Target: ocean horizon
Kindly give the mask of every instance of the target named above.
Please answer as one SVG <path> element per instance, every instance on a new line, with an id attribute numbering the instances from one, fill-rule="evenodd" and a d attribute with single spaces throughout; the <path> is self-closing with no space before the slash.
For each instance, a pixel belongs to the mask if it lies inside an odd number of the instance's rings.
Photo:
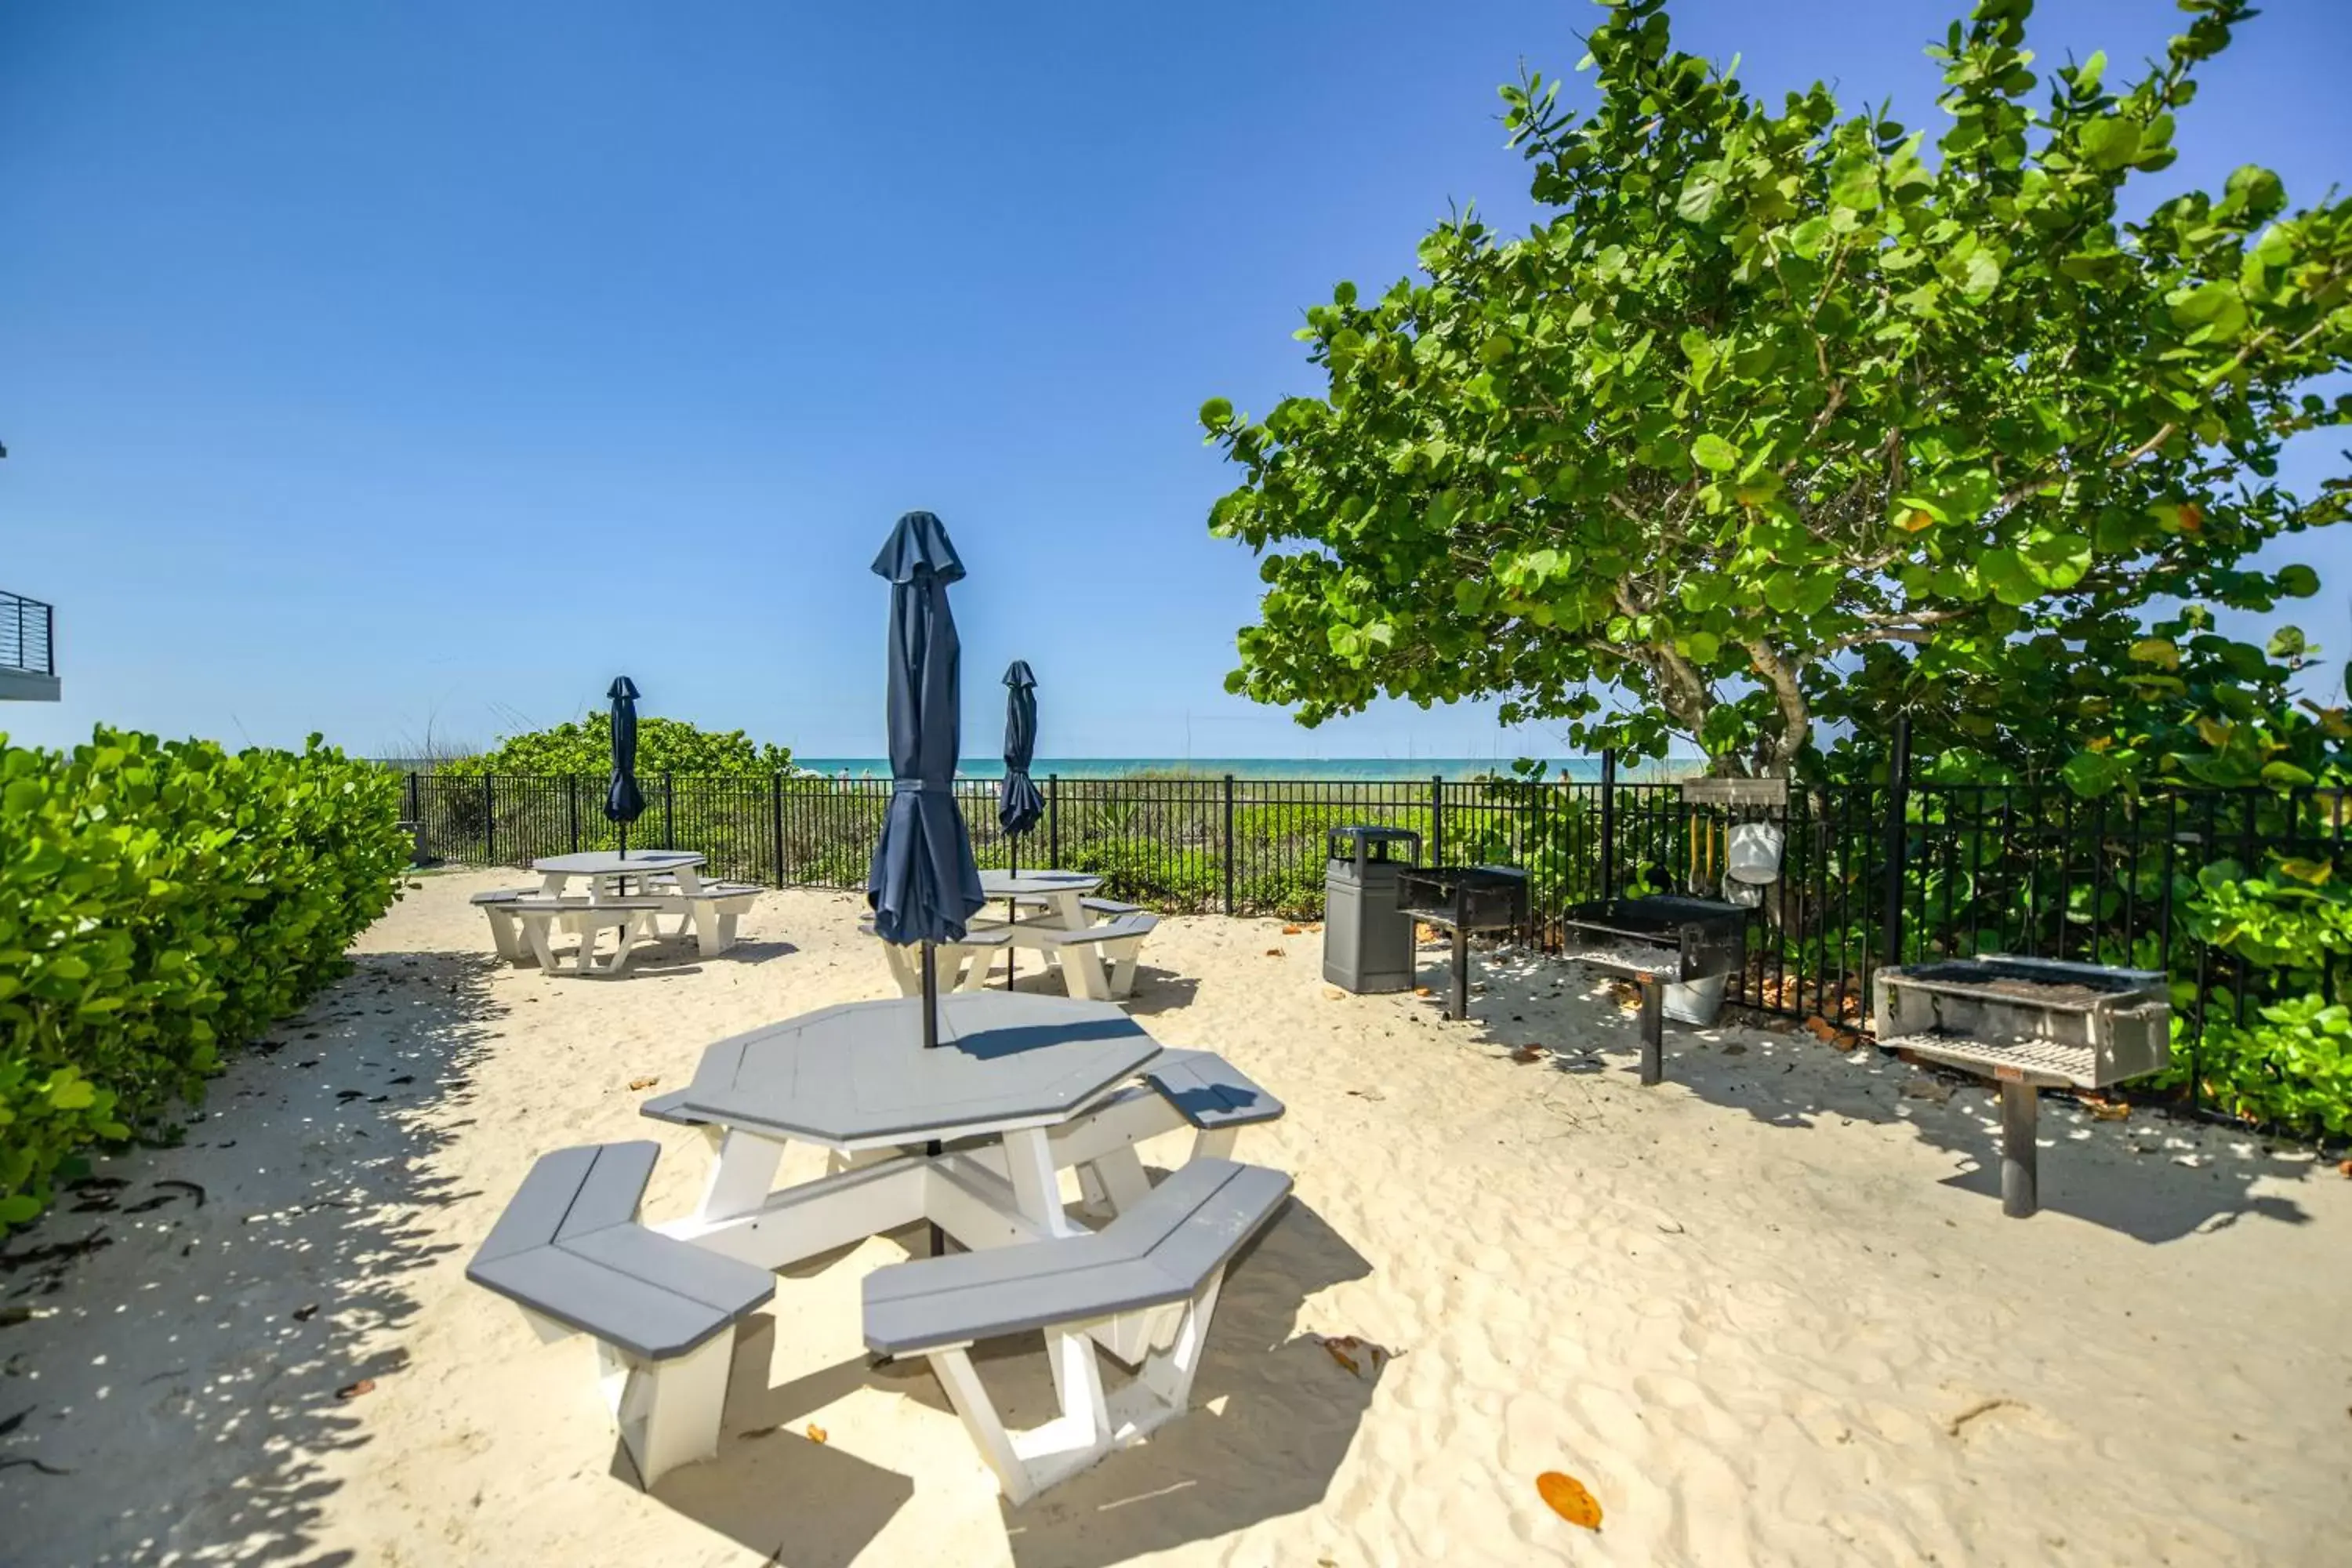
<path id="1" fill-rule="evenodd" d="M 1148 773 L 1262 780 L 1402 782 L 1443 777 L 1450 783 L 1512 773 L 1513 760 L 1496 758 L 1238 758 L 1065 757 L 1036 759 L 1030 771 L 1035 778 L 1108 779 Z M 835 779 L 889 778 L 890 771 L 887 757 L 794 757 L 795 766 Z M 1543 758 L 1547 776 L 1597 780 L 1601 766 L 1598 757 Z M 1000 779 L 1004 770 L 1001 756 L 962 758 L 958 764 L 958 778 Z M 1691 764 L 1670 763 L 1646 765 L 1651 771 L 1677 772 Z M 1630 780 L 1643 775 L 1643 770 L 1628 766 L 1622 775 Z"/>

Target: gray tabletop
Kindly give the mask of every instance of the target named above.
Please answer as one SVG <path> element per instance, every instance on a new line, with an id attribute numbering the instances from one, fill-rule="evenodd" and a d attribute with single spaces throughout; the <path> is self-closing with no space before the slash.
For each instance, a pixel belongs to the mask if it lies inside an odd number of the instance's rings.
<path id="1" fill-rule="evenodd" d="M 1132 1019 L 1113 1004 L 1013 993 L 987 992 L 941 995 L 939 1047 L 922 1047 L 920 997 L 839 1005 L 731 1037 L 708 1047 L 689 1086 L 677 1096 L 676 1108 L 725 1124 L 840 1146 L 904 1141 L 1016 1125 L 1049 1125 L 1077 1114 L 1158 1056 L 1161 1047 Z"/>
<path id="2" fill-rule="evenodd" d="M 533 860 L 532 868 L 540 873 L 587 877 L 652 874 L 681 868 L 699 868 L 707 858 L 701 853 L 669 850 L 638 850 L 628 852 L 625 857 L 614 851 L 587 851 L 555 856 Z"/>
<path id="3" fill-rule="evenodd" d="M 1043 870 L 1011 872 L 1000 869 L 983 869 L 981 873 L 982 890 L 991 899 L 1029 895 L 1083 894 L 1097 890 L 1104 879 L 1097 875 L 1060 870 Z"/>

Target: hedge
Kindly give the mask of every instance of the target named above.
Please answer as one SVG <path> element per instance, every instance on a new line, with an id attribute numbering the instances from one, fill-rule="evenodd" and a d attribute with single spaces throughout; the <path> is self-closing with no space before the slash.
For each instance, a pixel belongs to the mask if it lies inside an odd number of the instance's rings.
<path id="1" fill-rule="evenodd" d="M 175 1107 L 197 1101 L 224 1053 L 295 1012 L 345 968 L 345 948 L 396 899 L 409 844 L 398 823 L 400 794 L 395 777 L 310 739 L 301 752 L 251 748 L 233 754 L 206 741 L 174 742 L 101 728 L 69 752 L 0 744 L 0 1228 L 27 1222 L 47 1206 L 55 1181 L 73 1174 L 87 1146 L 168 1131 Z"/>

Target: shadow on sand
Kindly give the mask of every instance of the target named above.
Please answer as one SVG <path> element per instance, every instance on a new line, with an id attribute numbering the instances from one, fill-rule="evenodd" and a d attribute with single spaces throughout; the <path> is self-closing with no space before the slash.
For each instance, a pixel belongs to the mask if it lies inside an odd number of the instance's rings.
<path id="1" fill-rule="evenodd" d="M 1808 1130 L 1826 1118 L 1907 1126 L 1916 1137 L 1968 1163 L 1944 1184 L 1987 1198 L 1992 1217 L 2000 1217 L 1999 1103 L 1983 1080 L 1910 1064 L 1866 1047 L 1843 1054 L 1799 1029 L 1696 1027 L 1667 1022 L 1664 1040 L 1665 1081 L 1776 1129 Z M 2041 1206 L 2155 1245 L 2252 1218 L 2292 1224 L 2308 1223 L 2308 1212 L 2289 1198 L 2252 1191 L 2257 1181 L 2304 1180 L 2316 1166 L 2310 1160 L 2279 1158 L 2261 1138 L 2139 1107 L 2126 1123 L 2095 1122 L 2074 1110 L 2064 1097 L 2044 1094 L 2042 1121 Z M 1621 1073 L 1632 1081 L 1639 1053 L 1638 1017 L 1614 1001 L 1597 972 L 1518 948 L 1475 950 L 1471 1016 L 1462 1026 L 1482 1042 L 1511 1051 L 1537 1046 L 1549 1053 L 1548 1069 L 1576 1074 Z M 1424 951 L 1422 981 L 1435 993 L 1422 1004 L 1438 1012 L 1451 984 L 1450 959 Z"/>
<path id="2" fill-rule="evenodd" d="M 1296 1200 L 1231 1265 L 1188 1412 L 1139 1447 L 1119 1452 L 1021 1508 L 1003 1507 L 1008 1543 L 1024 1568 L 1099 1568 L 1132 1555 L 1217 1538 L 1259 1521 L 1311 1507 L 1324 1497 L 1371 1400 L 1379 1372 L 1368 1366 L 1361 1379 L 1335 1376 L 1329 1357 L 1295 1325 L 1307 1296 L 1370 1273 L 1370 1264 L 1310 1208 Z M 775 1328 L 764 1313 L 740 1331 L 722 1445 L 717 1459 L 673 1471 L 653 1493 L 664 1504 L 759 1553 L 802 1567 L 839 1568 L 854 1561 L 914 1493 L 912 1479 L 798 1436 L 810 1415 L 862 1386 L 919 1402 L 951 1421 L 954 1414 L 921 1357 L 872 1368 L 863 1358 L 839 1363 L 773 1389 L 763 1384 Z M 1051 1419 L 1057 1407 L 1040 1335 L 1029 1333 L 980 1343 L 973 1357 L 1007 1425 L 1019 1430 Z M 610 1473 L 634 1485 L 635 1470 L 616 1442 Z M 1096 1528 L 1101 1514 L 1118 1512 L 1117 1531 Z M 1105 1356 L 1105 1373 L 1116 1383 L 1121 1372 Z"/>
<path id="3" fill-rule="evenodd" d="M 471 1194 L 430 1173 L 432 1152 L 449 1138 L 448 1110 L 467 1100 L 467 1069 L 499 1008 L 488 1000 L 488 958 L 436 952 L 361 955 L 352 973 L 229 1065 L 178 1147 L 135 1150 L 100 1163 L 45 1220 L 0 1255 L 0 1304 L 55 1313 L 0 1329 L 0 1361 L 13 1375 L 0 1380 L 0 1417 L 25 1415 L 0 1441 L 0 1458 L 29 1458 L 63 1474 L 14 1466 L 0 1494 L 0 1553 L 11 1564 L 109 1564 L 174 1556 L 327 1566 L 352 1562 L 350 1552 L 320 1552 L 314 1531 L 331 1492 L 321 1457 L 368 1442 L 342 1390 L 400 1373 L 407 1359 L 394 1342 L 416 1311 L 407 1277 L 454 1248 L 435 1211 Z M 110 1422 L 107 1446 L 81 1437 L 71 1412 L 94 1399 L 136 1401 L 149 1418 L 139 1426 Z M 101 1320 L 106 1365 L 90 1365 Z"/>

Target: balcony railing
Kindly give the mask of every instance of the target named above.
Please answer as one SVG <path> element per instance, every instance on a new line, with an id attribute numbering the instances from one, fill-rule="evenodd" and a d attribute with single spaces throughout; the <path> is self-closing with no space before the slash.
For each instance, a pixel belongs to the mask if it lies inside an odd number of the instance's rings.
<path id="1" fill-rule="evenodd" d="M 56 674 L 54 652 L 54 608 L 47 603 L 0 591 L 0 669 L 54 678 Z"/>

